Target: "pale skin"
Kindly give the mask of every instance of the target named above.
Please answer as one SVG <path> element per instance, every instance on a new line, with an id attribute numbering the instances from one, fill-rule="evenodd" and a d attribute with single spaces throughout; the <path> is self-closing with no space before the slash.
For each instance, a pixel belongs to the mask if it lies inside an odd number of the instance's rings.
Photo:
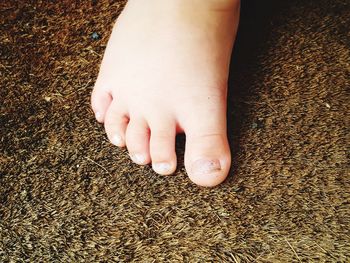
<path id="1" fill-rule="evenodd" d="M 116 146 L 127 148 L 132 160 L 139 165 L 151 164 L 154 171 L 162 175 L 169 175 L 174 173 L 177 163 L 175 148 L 175 138 L 177 133 L 186 133 L 185 166 L 189 178 L 198 185 L 212 187 L 224 181 L 228 174 L 231 163 L 231 155 L 227 138 L 226 119 L 226 104 L 228 75 L 230 58 L 239 19 L 239 8 L 240 4 L 238 0 L 130 0 L 118 19 L 109 40 L 91 98 L 92 106 L 97 121 L 103 123 L 109 140 Z"/>

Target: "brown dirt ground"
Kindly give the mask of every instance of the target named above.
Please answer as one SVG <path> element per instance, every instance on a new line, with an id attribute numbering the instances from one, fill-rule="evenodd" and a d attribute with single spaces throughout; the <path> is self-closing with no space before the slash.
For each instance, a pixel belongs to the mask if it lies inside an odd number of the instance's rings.
<path id="1" fill-rule="evenodd" d="M 0 44 L 1 63 L 0 116 L 0 262 L 116 262 L 123 261 L 148 262 L 350 262 L 350 233 L 348 148 L 349 142 L 348 131 L 350 58 L 349 45 L 350 6 L 347 0 L 293 1 L 283 5 L 276 5 L 278 1 L 243 1 L 242 20 L 238 41 L 235 50 L 230 81 L 229 116 L 229 135 L 234 155 L 231 175 L 225 183 L 215 189 L 203 189 L 192 184 L 187 178 L 180 158 L 178 171 L 174 177 L 157 176 L 149 167 L 139 167 L 130 161 L 125 150 L 116 149 L 107 140 L 102 126 L 96 123 L 89 105 L 89 98 L 111 27 L 123 6 L 123 2 L 113 1 L 16 1 L 0 2 L 1 27 Z M 178 155 L 183 156 L 183 136 L 178 141 Z M 98 40 L 91 39 L 92 32 L 98 32 L 102 38 Z"/>

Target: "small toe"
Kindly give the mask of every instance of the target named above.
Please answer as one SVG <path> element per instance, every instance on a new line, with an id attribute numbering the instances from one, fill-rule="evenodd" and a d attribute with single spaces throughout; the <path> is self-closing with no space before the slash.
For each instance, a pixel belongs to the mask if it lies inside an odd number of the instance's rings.
<path id="1" fill-rule="evenodd" d="M 136 163 L 142 165 L 148 164 L 151 160 L 149 152 L 149 129 L 147 123 L 143 118 L 139 117 L 134 117 L 133 115 L 130 119 L 126 132 L 126 143 L 129 153 L 131 159 Z"/>
<path id="2" fill-rule="evenodd" d="M 104 124 L 107 135 L 111 143 L 115 145 L 120 147 L 124 147 L 125 145 L 125 134 L 129 119 L 128 118 L 126 113 L 117 103 L 113 101 L 107 111 L 105 116 L 105 120 Z"/>
<path id="3" fill-rule="evenodd" d="M 112 101 L 112 97 L 109 92 L 106 91 L 100 88 L 95 87 L 93 90 L 91 97 L 91 102 L 92 108 L 94 112 L 96 120 L 101 123 L 103 123 L 105 119 L 106 113 Z"/>
<path id="4" fill-rule="evenodd" d="M 173 120 L 165 118 L 160 118 L 155 121 L 150 122 L 151 135 L 150 142 L 150 151 L 152 162 L 152 167 L 155 172 L 162 175 L 168 175 L 173 174 L 176 168 L 177 161 L 175 149 L 176 127 L 176 122 Z"/>

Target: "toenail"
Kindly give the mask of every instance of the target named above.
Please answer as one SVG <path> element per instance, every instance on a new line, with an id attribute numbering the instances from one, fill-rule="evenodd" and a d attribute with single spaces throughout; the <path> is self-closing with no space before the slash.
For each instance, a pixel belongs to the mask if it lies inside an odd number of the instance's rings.
<path id="1" fill-rule="evenodd" d="M 219 160 L 215 159 L 200 159 L 196 161 L 195 161 L 192 166 L 192 172 L 196 174 L 207 174 L 216 172 L 221 170 L 221 165 Z"/>
<path id="2" fill-rule="evenodd" d="M 114 135 L 111 142 L 115 145 L 118 146 L 122 144 L 122 138 L 118 135 Z"/>
<path id="3" fill-rule="evenodd" d="M 139 164 L 144 164 L 146 160 L 146 157 L 142 154 L 130 154 L 131 159 L 136 163 Z"/>
<path id="4" fill-rule="evenodd" d="M 98 120 L 100 120 L 101 116 L 101 113 L 97 111 L 95 114 L 95 118 Z"/>
<path id="5" fill-rule="evenodd" d="M 156 163 L 152 164 L 152 166 L 153 170 L 157 172 L 158 173 L 168 173 L 170 171 L 171 167 L 172 166 L 168 163 L 162 162 L 164 163 Z"/>

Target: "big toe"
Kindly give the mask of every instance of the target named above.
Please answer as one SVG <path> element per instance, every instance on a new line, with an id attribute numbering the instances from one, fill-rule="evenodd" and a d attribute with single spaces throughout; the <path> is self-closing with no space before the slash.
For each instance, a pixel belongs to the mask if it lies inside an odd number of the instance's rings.
<path id="1" fill-rule="evenodd" d="M 185 164 L 188 175 L 191 180 L 198 185 L 202 186 L 211 187 L 215 186 L 223 182 L 228 175 L 231 163 L 231 157 L 230 150 L 227 138 L 226 131 L 220 131 L 217 133 L 203 134 L 194 134 L 186 135 L 186 141 Z"/>

